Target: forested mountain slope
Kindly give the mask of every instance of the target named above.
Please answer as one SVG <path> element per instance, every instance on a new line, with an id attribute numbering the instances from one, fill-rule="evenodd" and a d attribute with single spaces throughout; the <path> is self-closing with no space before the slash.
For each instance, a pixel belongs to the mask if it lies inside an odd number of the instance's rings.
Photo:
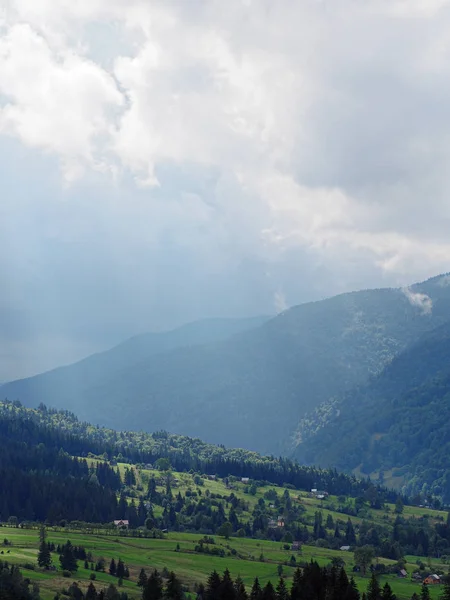
<path id="1" fill-rule="evenodd" d="M 399 355 L 385 370 L 366 385 L 356 389 L 319 413 L 323 417 L 321 422 L 317 415 L 306 424 L 303 431 L 304 443 L 297 448 L 296 456 L 303 460 L 348 470 L 357 469 L 366 474 L 397 475 L 406 493 L 413 494 L 422 491 L 430 491 L 450 501 L 450 322 L 425 335 L 416 343 Z"/>
<path id="2" fill-rule="evenodd" d="M 116 471 L 110 464 L 122 463 L 145 465 L 163 459 L 179 472 L 195 472 L 223 477 L 242 477 L 305 489 L 318 486 L 335 494 L 361 495 L 374 486 L 368 481 L 339 473 L 333 469 L 315 469 L 284 458 L 265 457 L 245 449 L 230 449 L 205 443 L 200 440 L 161 431 L 150 434 L 139 432 L 122 432 L 96 427 L 80 421 L 71 412 L 48 409 L 44 406 L 34 409 L 25 408 L 17 402 L 0 402 L 0 472 L 3 484 L 0 493 L 0 508 L 2 517 L 13 514 L 20 518 L 44 520 L 66 511 L 60 518 L 81 519 L 96 522 L 112 520 L 116 507 L 115 496 L 109 492 L 118 490 L 120 486 Z M 379 488 L 378 492 L 387 500 L 394 500 L 396 495 L 388 490 Z M 97 470 L 91 471 L 94 463 Z"/>
<path id="3" fill-rule="evenodd" d="M 28 405 L 36 406 L 41 402 L 76 412 L 82 419 L 116 428 L 155 430 L 161 428 L 203 438 L 208 441 L 253 449 L 263 452 L 286 453 L 291 452 L 296 425 L 306 412 L 364 382 L 372 375 L 377 373 L 399 353 L 423 334 L 450 319 L 450 289 L 447 275 L 417 285 L 408 290 L 386 289 L 357 292 L 295 307 L 259 326 L 222 341 L 184 348 L 180 347 L 153 355 L 138 363 L 131 364 L 119 359 L 112 368 L 97 368 L 98 357 L 87 358 L 80 372 L 80 364 L 2 386 L 0 394 L 12 400 L 17 398 Z"/>

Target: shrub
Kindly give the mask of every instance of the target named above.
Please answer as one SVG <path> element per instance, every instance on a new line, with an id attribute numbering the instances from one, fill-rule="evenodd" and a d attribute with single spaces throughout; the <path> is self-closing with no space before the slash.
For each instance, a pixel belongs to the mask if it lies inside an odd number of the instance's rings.
<path id="1" fill-rule="evenodd" d="M 63 570 L 62 572 L 62 576 L 65 578 L 70 578 L 71 576 L 71 572 L 66 570 Z"/>

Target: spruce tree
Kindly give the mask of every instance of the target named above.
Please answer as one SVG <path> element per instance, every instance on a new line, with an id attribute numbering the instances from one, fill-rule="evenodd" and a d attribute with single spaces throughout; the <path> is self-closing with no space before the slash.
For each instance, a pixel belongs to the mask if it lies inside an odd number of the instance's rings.
<path id="1" fill-rule="evenodd" d="M 286 586 L 284 579 L 281 577 L 277 586 L 276 591 L 276 599 L 279 600 L 289 600 L 289 593 Z"/>
<path id="2" fill-rule="evenodd" d="M 450 578 L 448 577 L 447 577 L 444 584 L 443 591 L 441 595 L 439 600 L 450 600 Z"/>
<path id="3" fill-rule="evenodd" d="M 233 581 L 232 581 L 230 573 L 227 568 L 224 572 L 221 583 L 219 589 L 219 600 L 235 600 L 235 590 Z"/>
<path id="4" fill-rule="evenodd" d="M 381 596 L 383 600 L 396 600 L 396 598 L 395 594 L 393 594 L 392 590 L 388 582 L 386 582 L 383 588 Z M 446 600 L 450 600 L 450 597 L 449 599 Z"/>
<path id="5" fill-rule="evenodd" d="M 303 598 L 304 582 L 303 574 L 300 568 L 297 568 L 294 574 L 291 590 L 291 600 L 299 600 Z"/>
<path id="6" fill-rule="evenodd" d="M 117 571 L 116 563 L 115 562 L 114 558 L 112 558 L 110 564 L 109 569 L 109 573 L 113 576 L 115 576 Z"/>
<path id="7" fill-rule="evenodd" d="M 63 546 L 62 551 L 60 556 L 60 560 L 61 568 L 68 571 L 72 572 L 76 572 L 78 569 L 77 561 L 75 555 L 74 549 L 69 539 L 66 544 Z"/>
<path id="8" fill-rule="evenodd" d="M 141 568 L 138 579 L 137 584 L 137 586 L 144 588 L 147 582 L 147 578 L 148 580 L 145 570 L 142 568 Z"/>
<path id="9" fill-rule="evenodd" d="M 276 595 L 275 590 L 271 582 L 269 581 L 265 586 L 263 590 L 262 591 L 262 600 L 276 600 Z"/>
<path id="10" fill-rule="evenodd" d="M 359 600 L 360 598 L 360 594 L 353 576 L 352 576 L 344 596 L 345 600 Z"/>
<path id="11" fill-rule="evenodd" d="M 164 596 L 165 600 L 183 600 L 184 594 L 182 588 L 181 583 L 173 571 L 170 571 L 166 586 L 164 592 Z"/>
<path id="12" fill-rule="evenodd" d="M 116 572 L 116 576 L 123 579 L 125 572 L 125 566 L 120 557 L 117 564 Z"/>
<path id="13" fill-rule="evenodd" d="M 51 555 L 49 548 L 49 545 L 46 540 L 46 531 L 44 526 L 40 530 L 40 542 L 38 556 L 37 560 L 39 567 L 44 568 L 48 570 L 52 562 Z"/>
<path id="14" fill-rule="evenodd" d="M 257 576 L 254 580 L 250 594 L 250 600 L 261 600 L 262 596 L 262 590 L 258 579 Z"/>
<path id="15" fill-rule="evenodd" d="M 348 518 L 346 526 L 345 541 L 350 545 L 355 544 L 356 540 L 356 537 L 351 519 L 349 518 Z"/>
<path id="16" fill-rule="evenodd" d="M 421 600 L 430 600 L 430 594 L 428 586 L 426 584 L 422 584 L 421 590 L 420 597 Z"/>
<path id="17" fill-rule="evenodd" d="M 120 600 L 120 594 L 117 589 L 113 584 L 110 584 L 106 592 L 105 596 L 105 600 Z"/>
<path id="18" fill-rule="evenodd" d="M 244 584 L 242 579 L 238 576 L 234 583 L 235 593 L 236 600 L 248 600 L 248 595 Z"/>
<path id="19" fill-rule="evenodd" d="M 97 600 L 98 596 L 97 595 L 96 589 L 93 583 L 91 582 L 88 587 L 86 592 L 85 599 L 86 600 Z"/>
<path id="20" fill-rule="evenodd" d="M 380 600 L 381 598 L 381 589 L 377 578 L 374 572 L 373 572 L 367 588 L 367 600 Z"/>
<path id="21" fill-rule="evenodd" d="M 143 600 L 160 600 L 163 596 L 163 585 L 161 577 L 158 571 L 155 569 L 149 576 L 145 587 L 143 591 Z"/>
<path id="22" fill-rule="evenodd" d="M 68 590 L 71 600 L 82 600 L 84 599 L 84 595 L 77 582 L 73 582 L 69 588 Z"/>
<path id="23" fill-rule="evenodd" d="M 205 600 L 219 600 L 219 590 L 221 583 L 221 579 L 218 573 L 214 570 L 208 578 L 205 590 Z"/>

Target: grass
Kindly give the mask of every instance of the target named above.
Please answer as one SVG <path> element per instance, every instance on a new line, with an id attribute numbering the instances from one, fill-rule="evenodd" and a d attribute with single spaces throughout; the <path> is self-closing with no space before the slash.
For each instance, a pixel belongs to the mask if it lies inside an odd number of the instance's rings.
<path id="1" fill-rule="evenodd" d="M 295 569 L 290 563 L 292 552 L 283 549 L 283 544 L 279 542 L 241 538 L 226 539 L 214 535 L 216 546 L 224 550 L 224 557 L 195 552 L 195 547 L 202 535 L 170 532 L 164 539 L 149 539 L 120 536 L 118 532 L 90 532 L 70 531 L 59 528 L 48 528 L 48 539 L 56 544 L 65 543 L 69 538 L 74 545 L 81 545 L 92 554 L 94 561 L 103 556 L 108 567 L 111 558 L 123 560 L 130 570 L 130 580 L 122 583 L 131 600 L 141 598 L 141 592 L 136 583 L 141 567 L 149 572 L 152 568 L 174 570 L 186 585 L 193 589 L 194 584 L 204 582 L 213 569 L 222 572 L 228 567 L 233 577 L 240 575 L 247 586 L 251 586 L 254 578 L 258 577 L 263 585 L 270 580 L 275 584 L 278 578 L 278 566 L 283 563 L 283 575 L 289 584 Z M 40 585 L 43 600 L 53 600 L 56 592 L 69 587 L 72 581 L 77 581 L 83 590 L 88 586 L 92 572 L 79 561 L 79 570 L 71 579 L 63 578 L 60 570 L 48 572 L 24 568 L 24 564 L 37 564 L 38 529 L 31 530 L 3 527 L 0 536 L 12 541 L 12 546 L 4 547 L 2 558 L 21 567 L 25 575 Z M 274 488 L 280 498 L 287 488 L 274 485 L 257 488 L 254 495 L 248 493 L 248 486 L 239 481 L 232 481 L 233 489 L 227 488 L 222 480 L 201 479 L 200 484 L 195 483 L 193 474 L 173 472 L 171 481 L 172 493 L 186 496 L 187 491 L 215 494 L 227 497 L 232 493 L 249 505 L 239 516 L 244 521 L 251 519 L 251 513 L 261 498 L 267 506 L 273 501 L 263 498 L 268 489 Z M 330 513 L 334 522 L 347 520 L 347 515 L 337 511 L 339 503 L 338 497 L 330 496 L 324 500 L 318 500 L 307 492 L 288 489 L 293 504 L 302 504 L 304 511 L 301 516 L 308 518 L 310 530 L 317 510 L 322 511 L 324 524 Z M 300 553 L 295 553 L 296 562 L 315 560 L 322 566 L 329 564 L 332 559 L 338 557 L 345 561 L 346 570 L 350 574 L 354 565 L 352 553 L 305 545 Z M 401 579 L 395 576 L 380 577 L 380 583 L 389 582 L 399 600 L 407 600 L 415 592 L 420 593 L 420 584 L 408 579 Z M 147 487 L 150 477 L 154 476 L 160 483 L 156 489 L 165 492 L 164 475 L 157 470 L 135 469 L 138 486 L 134 493 L 141 494 Z M 427 518 L 433 523 L 446 519 L 447 513 L 426 508 L 405 506 L 403 516 L 407 518 Z M 388 505 L 387 510 L 366 509 L 364 519 L 391 527 L 395 519 L 394 505 Z M 97 589 L 107 588 L 110 583 L 118 584 L 117 579 L 107 573 L 96 573 L 95 585 Z M 368 579 L 355 572 L 355 580 L 361 592 L 366 590 Z M 408 555 L 406 568 L 409 574 L 417 569 L 416 557 Z M 433 559 L 429 570 L 441 569 L 446 571 L 446 566 Z M 440 591 L 438 586 L 430 588 L 432 600 L 437 600 Z M 118 468 L 122 478 L 128 465 L 119 462 Z M 363 516 L 351 516 L 353 525 L 362 523 Z M 53 554 L 53 564 L 59 568 L 58 556 Z M 162 513 L 162 507 L 154 506 L 155 515 Z M 387 566 L 395 561 L 380 559 Z M 274 517 L 279 513 L 274 507 L 271 511 Z M 351 505 L 355 500 L 349 499 Z"/>
<path id="2" fill-rule="evenodd" d="M 56 544 L 61 544 L 70 539 L 74 545 L 82 545 L 97 559 L 102 555 L 108 565 L 111 558 L 121 558 L 130 568 L 130 581 L 124 581 L 123 588 L 131 598 L 140 598 L 141 594 L 136 582 L 140 569 L 144 568 L 147 572 L 154 568 L 173 570 L 192 589 L 194 583 L 204 582 L 213 568 L 222 573 L 228 567 L 234 577 L 240 575 L 248 587 L 252 584 L 253 579 L 257 576 L 263 584 L 270 580 L 274 583 L 278 580 L 278 565 L 290 559 L 292 552 L 283 550 L 282 544 L 272 541 L 243 538 L 226 539 L 214 535 L 216 546 L 225 549 L 226 557 L 220 557 L 196 553 L 193 548 L 200 538 L 199 534 L 169 533 L 165 539 L 149 539 L 93 534 L 49 528 L 48 539 Z M 13 544 L 4 548 L 2 558 L 21 567 L 25 576 L 38 583 L 44 600 L 53 600 L 56 591 L 69 587 L 72 581 L 77 581 L 83 590 L 88 586 L 91 570 L 83 568 L 83 563 L 79 560 L 79 570 L 71 579 L 63 578 L 60 570 L 48 572 L 23 568 L 26 563 L 37 563 L 38 531 L 3 527 L 1 537 L 9 540 Z M 323 566 L 329 563 L 333 557 L 341 557 L 346 563 L 346 568 L 349 573 L 353 566 L 353 554 L 305 545 L 300 554 L 295 553 L 297 561 L 313 559 Z M 389 582 L 399 600 L 408 599 L 415 593 L 420 591 L 420 585 L 407 579 L 400 579 L 395 576 L 380 577 L 380 583 Z M 106 573 L 96 573 L 96 589 L 106 588 L 111 582 L 117 585 L 117 579 Z M 283 565 L 283 574 L 289 584 L 294 572 L 294 567 Z M 369 580 L 355 573 L 359 590 L 364 591 Z M 430 588 L 432 600 L 437 600 L 440 590 L 438 586 Z M 416 558 L 411 556 L 408 560 L 407 571 L 412 572 Z M 53 564 L 59 567 L 58 557 L 53 553 Z M 236 550 L 236 556 L 228 555 L 232 548 Z M 393 562 L 383 559 L 384 564 Z M 261 553 L 265 559 L 259 561 Z M 178 543 L 181 551 L 176 551 Z M 439 566 L 436 561 L 432 567 Z"/>

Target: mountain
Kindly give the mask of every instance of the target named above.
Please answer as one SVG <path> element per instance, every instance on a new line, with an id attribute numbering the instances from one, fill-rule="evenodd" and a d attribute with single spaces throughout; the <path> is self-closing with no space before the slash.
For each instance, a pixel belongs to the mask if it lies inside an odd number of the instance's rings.
<path id="1" fill-rule="evenodd" d="M 450 501 L 450 323 L 446 323 L 425 334 L 414 344 L 399 355 L 378 375 L 365 385 L 352 391 L 328 406 L 316 412 L 316 419 L 312 418 L 303 424 L 303 443 L 299 445 L 295 454 L 299 459 L 323 465 L 332 465 L 337 468 L 377 477 L 391 485 L 402 486 L 404 492 L 408 494 L 427 492 L 442 496 L 446 501 Z"/>
<path id="2" fill-rule="evenodd" d="M 91 357 L 80 363 L 31 378 L 6 384 L 0 388 L 0 396 L 20 400 L 30 406 L 45 404 L 74 411 L 83 419 L 119 429 L 169 430 L 232 446 L 244 447 L 266 453 L 291 453 L 299 421 L 314 408 L 362 384 L 378 373 L 402 351 L 426 333 L 450 320 L 450 289 L 448 276 L 441 276 L 407 289 L 384 289 L 356 292 L 294 307 L 268 321 L 219 341 L 208 340 L 198 345 L 160 348 L 137 361 L 125 360 L 121 350 Z"/>

